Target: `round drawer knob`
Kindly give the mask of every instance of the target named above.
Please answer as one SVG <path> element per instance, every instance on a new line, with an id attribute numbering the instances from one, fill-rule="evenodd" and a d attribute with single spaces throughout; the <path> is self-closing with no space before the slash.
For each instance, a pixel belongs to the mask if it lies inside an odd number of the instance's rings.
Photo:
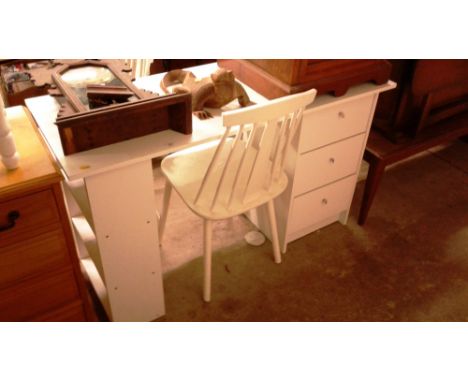
<path id="1" fill-rule="evenodd" d="M 326 198 L 323 198 L 321 202 L 323 206 L 324 205 L 327 205 L 328 201 Z"/>
<path id="2" fill-rule="evenodd" d="M 341 110 L 338 114 L 338 116 L 340 119 L 344 119 L 345 117 L 345 113 L 342 111 Z"/>
<path id="3" fill-rule="evenodd" d="M 335 160 L 333 157 L 329 159 L 329 163 L 332 164 L 336 163 L 335 162 Z"/>

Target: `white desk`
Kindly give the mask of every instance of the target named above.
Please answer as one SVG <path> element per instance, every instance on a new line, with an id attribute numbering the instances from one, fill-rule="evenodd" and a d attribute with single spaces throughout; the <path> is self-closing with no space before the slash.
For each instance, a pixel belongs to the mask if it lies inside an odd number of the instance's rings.
<path id="1" fill-rule="evenodd" d="M 223 130 L 220 116 L 222 111 L 240 107 L 236 100 L 221 110 L 211 110 L 215 118 L 203 121 L 193 117 L 193 135 L 185 135 L 169 130 L 64 157 L 55 121 L 58 105 L 52 97 L 44 96 L 26 100 L 27 104 L 38 124 L 41 131 L 63 172 L 65 191 L 82 262 L 111 319 L 117 321 L 150 321 L 164 314 L 164 300 L 158 238 L 158 218 L 154 201 L 151 159 L 178 150 L 219 138 Z M 302 126 L 286 161 L 286 170 L 289 180 L 288 188 L 275 201 L 281 247 L 284 253 L 288 243 L 335 221 L 346 223 L 361 161 L 379 94 L 395 87 L 395 83 L 390 81 L 383 85 L 364 84 L 351 88 L 343 97 L 319 96 L 304 114 Z M 261 208 L 247 215 L 266 235 L 270 236 L 265 210 Z M 159 84 L 162 74 L 139 79 L 135 82 L 137 86 L 160 93 Z M 216 63 L 189 69 L 199 77 L 207 76 L 216 69 Z M 246 86 L 250 99 L 258 104 L 266 102 L 265 98 Z"/>
<path id="2" fill-rule="evenodd" d="M 114 321 L 151 321 L 165 314 L 158 236 L 158 217 L 154 199 L 153 185 L 152 158 L 160 157 L 172 152 L 216 139 L 223 133 L 220 112 L 240 107 L 235 100 L 221 110 L 212 110 L 214 118 L 202 121 L 193 117 L 193 135 L 186 135 L 169 130 L 66 156 L 63 152 L 57 128 L 54 122 L 58 111 L 58 104 L 50 95 L 27 99 L 26 104 L 34 117 L 44 138 L 60 167 L 64 177 L 64 188 L 70 216 L 75 230 L 75 237 L 82 263 L 110 319 Z M 139 79 L 135 84 L 139 87 L 161 93 L 159 85 L 162 74 Z M 216 63 L 189 69 L 198 77 L 207 76 L 217 68 Z M 267 101 L 262 96 L 245 86 L 251 100 L 259 104 Z"/>

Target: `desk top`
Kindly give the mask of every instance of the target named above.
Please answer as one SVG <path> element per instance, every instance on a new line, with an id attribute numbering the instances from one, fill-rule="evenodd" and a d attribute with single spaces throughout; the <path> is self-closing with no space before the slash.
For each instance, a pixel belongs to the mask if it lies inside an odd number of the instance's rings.
<path id="1" fill-rule="evenodd" d="M 108 171 L 152 158 L 164 156 L 172 152 L 218 139 L 224 131 L 222 124 L 221 113 L 240 108 L 236 99 L 221 109 L 208 109 L 214 117 L 203 121 L 193 116 L 192 135 L 185 135 L 171 130 L 167 130 L 137 138 L 65 156 L 63 152 L 58 130 L 55 121 L 59 106 L 57 102 L 52 96 L 44 96 L 27 99 L 26 104 L 37 123 L 40 130 L 66 177 L 70 180 L 74 180 Z M 397 86 L 394 82 L 390 81 L 382 85 L 376 85 L 369 83 L 363 84 L 350 88 L 346 94 L 340 97 L 333 97 L 329 95 L 319 96 L 307 109 L 315 110 L 329 107 L 341 102 L 345 102 L 352 98 L 356 98 L 388 90 Z M 159 85 L 164 73 L 137 79 L 134 83 L 138 87 L 163 94 Z M 191 71 L 199 78 L 208 76 L 217 69 L 218 65 L 214 63 L 186 69 Z M 251 100 L 257 104 L 268 103 L 267 99 L 243 83 L 243 85 Z"/>
<path id="2" fill-rule="evenodd" d="M 192 135 L 185 135 L 171 130 L 167 130 L 93 149 L 65 156 L 63 152 L 58 130 L 55 121 L 59 106 L 58 102 L 48 95 L 27 99 L 26 104 L 37 123 L 38 127 L 68 180 L 74 180 L 119 168 L 131 164 L 157 157 L 164 156 L 172 152 L 217 139 L 223 134 L 224 130 L 220 113 L 239 108 L 239 103 L 235 100 L 221 109 L 208 109 L 214 118 L 203 120 L 193 117 Z M 162 94 L 159 84 L 164 73 L 142 78 L 135 81 L 136 86 Z M 206 77 L 217 69 L 217 63 L 188 68 L 198 77 Z M 252 101 L 258 104 L 264 103 L 268 100 L 244 84 L 246 91 Z"/>

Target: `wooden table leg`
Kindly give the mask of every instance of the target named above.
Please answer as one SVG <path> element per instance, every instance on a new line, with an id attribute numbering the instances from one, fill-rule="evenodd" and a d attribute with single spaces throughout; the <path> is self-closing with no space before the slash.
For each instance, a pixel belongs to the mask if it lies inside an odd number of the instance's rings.
<path id="1" fill-rule="evenodd" d="M 382 176 L 384 171 L 387 164 L 382 158 L 377 157 L 368 151 L 366 150 L 364 159 L 369 162 L 369 169 L 367 177 L 358 220 L 358 225 L 363 225 L 367 219 L 368 213 L 378 188 Z"/>

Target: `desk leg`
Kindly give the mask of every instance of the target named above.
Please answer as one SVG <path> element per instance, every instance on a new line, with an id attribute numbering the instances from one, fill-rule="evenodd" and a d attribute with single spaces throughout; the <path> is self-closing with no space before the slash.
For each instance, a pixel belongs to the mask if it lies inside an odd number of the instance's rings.
<path id="1" fill-rule="evenodd" d="M 367 218 L 368 214 L 382 177 L 386 164 L 383 160 L 372 155 L 370 152 L 366 151 L 364 159 L 369 162 L 369 169 L 367 177 L 358 220 L 358 225 L 364 225 Z"/>
<path id="2" fill-rule="evenodd" d="M 102 264 L 104 281 L 107 291 L 112 321 L 150 321 L 164 315 L 164 299 L 158 237 L 158 224 L 153 189 L 153 177 L 151 161 L 148 160 L 85 178 L 86 187 L 95 229 L 95 234 Z"/>

